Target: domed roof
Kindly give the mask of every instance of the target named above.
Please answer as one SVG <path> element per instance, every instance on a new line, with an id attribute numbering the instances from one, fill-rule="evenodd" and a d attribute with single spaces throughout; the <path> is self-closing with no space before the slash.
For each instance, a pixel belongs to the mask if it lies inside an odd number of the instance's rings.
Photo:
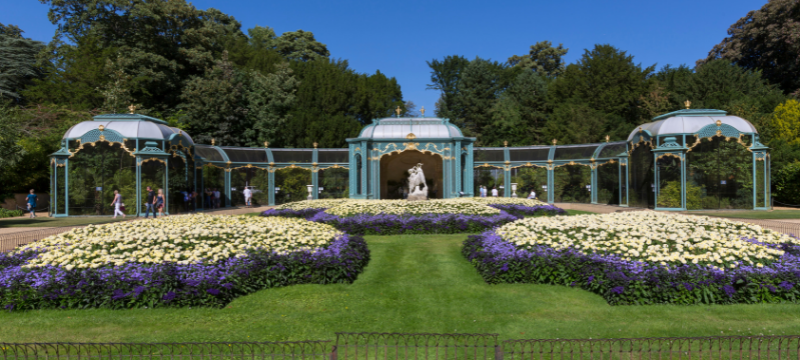
<path id="1" fill-rule="evenodd" d="M 413 134 L 415 138 L 433 139 L 463 137 L 462 133 L 458 127 L 450 123 L 448 119 L 434 118 L 418 118 L 387 118 L 375 120 L 373 123 L 364 128 L 358 138 L 385 139 L 405 139 L 409 134 Z"/>
<path id="2" fill-rule="evenodd" d="M 169 140 L 173 134 L 180 134 L 193 144 L 190 135 L 177 128 L 168 126 L 166 121 L 139 114 L 110 114 L 95 116 L 93 121 L 87 121 L 79 123 L 68 130 L 63 137 L 64 139 L 73 138 L 80 138 L 89 131 L 98 129 L 101 124 L 105 130 L 112 130 L 117 132 L 123 137 L 130 140 L 137 139 L 158 139 Z"/>
<path id="3" fill-rule="evenodd" d="M 727 115 L 727 112 L 721 110 L 707 109 L 685 109 L 658 116 L 653 118 L 654 122 L 641 125 L 632 131 L 627 140 L 631 141 L 639 135 L 640 128 L 645 131 L 648 131 L 652 137 L 661 135 L 676 134 L 693 134 L 697 133 L 704 127 L 710 125 L 716 125 L 717 121 L 731 126 L 742 133 L 757 133 L 757 130 L 753 124 L 746 120 L 737 116 Z"/>

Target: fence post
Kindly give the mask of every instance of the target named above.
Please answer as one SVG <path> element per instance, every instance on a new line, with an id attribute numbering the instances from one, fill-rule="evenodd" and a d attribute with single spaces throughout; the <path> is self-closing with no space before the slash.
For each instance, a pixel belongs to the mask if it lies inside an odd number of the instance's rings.
<path id="1" fill-rule="evenodd" d="M 338 356 L 337 350 L 337 346 L 335 345 L 333 345 L 332 350 L 330 354 L 330 360 L 337 360 Z"/>
<path id="2" fill-rule="evenodd" d="M 503 360 L 504 356 L 502 345 L 495 345 L 495 360 Z"/>

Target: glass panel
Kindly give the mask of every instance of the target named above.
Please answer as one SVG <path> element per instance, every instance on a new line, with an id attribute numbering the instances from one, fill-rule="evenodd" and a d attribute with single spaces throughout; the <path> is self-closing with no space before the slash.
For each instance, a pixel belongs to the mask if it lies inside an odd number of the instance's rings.
<path id="1" fill-rule="evenodd" d="M 590 189 L 591 183 L 591 170 L 589 166 L 579 165 L 566 165 L 554 168 L 554 192 L 555 202 L 587 203 L 591 203 L 591 193 Z"/>
<path id="2" fill-rule="evenodd" d="M 222 149 L 225 153 L 231 162 L 236 162 L 252 164 L 268 164 L 269 162 L 266 151 L 265 149 L 251 148 L 253 149 L 241 148 L 229 148 L 227 147 Z"/>
<path id="3" fill-rule="evenodd" d="M 158 195 L 158 190 L 164 188 L 165 172 L 166 168 L 165 164 L 160 161 L 148 161 L 141 164 L 140 168 L 141 174 L 141 187 L 140 191 L 141 197 L 141 202 L 142 206 L 140 210 L 143 214 L 146 210 L 146 198 L 148 194 L 147 189 L 148 186 L 152 188 L 156 196 Z"/>
<path id="4" fill-rule="evenodd" d="M 69 159 L 69 215 L 113 215 L 114 209 L 111 204 L 114 197 L 114 190 L 119 190 L 123 201 L 126 205 L 126 214 L 135 214 L 135 190 L 136 177 L 135 158 L 126 151 L 122 149 L 120 144 L 109 144 L 104 142 L 100 142 L 93 146 L 88 144 L 74 156 Z"/>
<path id="5" fill-rule="evenodd" d="M 311 171 L 306 169 L 294 168 L 289 169 L 280 169 L 275 172 L 275 192 L 276 190 L 275 200 L 277 205 L 295 201 L 306 200 L 308 195 L 307 185 L 311 185 Z"/>
<path id="6" fill-rule="evenodd" d="M 56 210 L 58 214 L 66 214 L 66 186 L 65 186 L 67 178 L 66 177 L 66 167 L 62 166 L 56 166 L 55 171 L 56 184 L 57 198 Z M 70 162 L 69 167 L 73 166 Z"/>
<path id="7" fill-rule="evenodd" d="M 767 207 L 766 198 L 765 176 L 766 174 L 766 161 L 760 161 L 756 160 L 755 163 L 755 181 L 754 186 L 756 193 L 756 198 L 755 207 Z"/>
<path id="8" fill-rule="evenodd" d="M 550 149 L 550 147 L 538 147 L 534 148 L 510 148 L 509 151 L 510 161 L 544 161 L 548 160 Z"/>
<path id="9" fill-rule="evenodd" d="M 503 148 L 474 148 L 474 164 L 480 164 L 484 162 L 495 161 L 505 161 L 504 156 L 504 152 Z"/>
<path id="10" fill-rule="evenodd" d="M 503 186 L 504 182 L 504 172 L 502 169 L 492 168 L 478 168 L 474 170 L 474 178 L 475 196 L 492 197 L 492 189 L 497 189 L 499 198 L 504 196 L 504 190 Z M 481 191 L 481 187 L 485 188 L 485 195 L 482 195 Z"/>
<path id="11" fill-rule="evenodd" d="M 271 149 L 272 154 L 274 159 L 274 162 L 279 163 L 306 163 L 311 164 L 313 161 L 313 149 Z"/>
<path id="12" fill-rule="evenodd" d="M 321 189 L 318 194 L 319 199 L 344 198 L 349 198 L 349 170 L 342 168 L 329 168 L 319 171 L 319 186 Z"/>
<path id="13" fill-rule="evenodd" d="M 522 167 L 511 169 L 512 183 L 517 183 L 517 189 L 516 193 L 519 198 L 527 198 L 531 195 L 531 191 L 535 192 L 535 198 L 543 201 L 547 201 L 547 193 L 546 189 L 547 181 L 547 169 L 543 167 L 527 167 Z"/>
<path id="14" fill-rule="evenodd" d="M 628 174 L 629 187 L 628 192 L 629 200 L 629 206 L 634 207 L 649 208 L 653 208 L 655 199 L 654 178 L 654 164 L 653 154 L 649 145 L 643 144 L 636 147 L 629 157 Z"/>
<path id="15" fill-rule="evenodd" d="M 349 149 L 318 149 L 318 163 L 349 163 Z"/>
<path id="16" fill-rule="evenodd" d="M 203 208 L 207 210 L 222 207 L 225 205 L 224 199 L 225 173 L 224 169 L 208 165 L 207 165 L 202 168 L 203 183 L 204 189 L 202 193 L 203 199 Z M 217 192 L 220 196 L 217 197 Z"/>
<path id="17" fill-rule="evenodd" d="M 615 157 L 621 153 L 623 153 L 627 150 L 627 146 L 625 142 L 618 142 L 616 143 L 609 143 L 605 146 L 603 148 L 598 155 L 598 158 L 608 158 Z"/>
<path id="18" fill-rule="evenodd" d="M 269 173 L 267 170 L 258 168 L 239 168 L 231 170 L 231 206 L 246 206 L 244 194 L 244 189 L 249 188 L 252 194 L 251 205 L 253 206 L 268 205 L 268 194 L 269 188 L 268 184 L 269 178 Z"/>
<path id="19" fill-rule="evenodd" d="M 592 158 L 595 151 L 598 145 L 581 145 L 577 146 L 558 146 L 555 151 L 554 160 L 572 160 L 583 159 L 588 160 Z"/>
<path id="20" fill-rule="evenodd" d="M 606 162 L 607 163 L 600 164 L 597 169 L 598 183 L 598 189 L 597 200 L 599 204 L 615 205 L 619 205 L 620 198 L 619 197 L 619 163 L 617 162 L 612 163 Z"/>
<path id="21" fill-rule="evenodd" d="M 187 156 L 181 151 L 176 151 L 174 156 L 169 159 L 169 210 L 170 214 L 176 214 L 187 213 L 194 210 L 189 196 L 192 192 L 194 187 L 194 168 L 192 159 Z"/>
<path id="22" fill-rule="evenodd" d="M 216 148 L 204 145 L 196 145 L 195 150 L 196 154 L 202 158 L 207 161 L 218 161 L 223 162 L 225 161 L 223 157 L 220 153 Z"/>
<path id="23" fill-rule="evenodd" d="M 683 191 L 681 181 L 681 163 L 680 159 L 673 156 L 663 156 L 657 160 L 658 180 L 659 185 L 657 190 L 658 194 L 657 199 L 658 203 L 658 207 L 665 208 L 682 208 L 682 195 Z"/>
<path id="24" fill-rule="evenodd" d="M 357 189 L 356 193 L 360 195 L 362 194 L 362 188 L 363 168 L 363 164 L 360 153 L 359 155 L 356 155 L 356 159 L 357 181 Z"/>

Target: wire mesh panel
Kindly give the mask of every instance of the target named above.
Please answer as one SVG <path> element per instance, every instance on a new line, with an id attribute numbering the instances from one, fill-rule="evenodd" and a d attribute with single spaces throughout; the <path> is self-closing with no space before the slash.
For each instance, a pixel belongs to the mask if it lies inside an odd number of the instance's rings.
<path id="1" fill-rule="evenodd" d="M 66 167 L 64 166 L 60 166 L 54 165 L 55 169 L 56 187 L 57 194 L 56 211 L 59 214 L 66 214 L 66 178 L 67 180 Z"/>
<path id="2" fill-rule="evenodd" d="M 657 197 L 658 207 L 665 208 L 682 208 L 682 197 L 683 191 L 681 181 L 681 163 L 680 158 L 673 156 L 664 156 L 658 158 L 656 162 L 656 166 L 658 173 L 658 178 Z"/>
<path id="3" fill-rule="evenodd" d="M 688 169 L 687 200 L 693 204 L 690 209 L 741 209 L 752 208 L 753 199 L 752 195 L 753 183 L 752 154 L 742 145 L 735 141 L 720 137 L 716 137 L 712 139 L 702 138 L 700 143 L 692 148 L 688 155 Z"/>
<path id="4" fill-rule="evenodd" d="M 337 360 L 372 359 L 376 360 L 401 359 L 449 359 L 478 360 L 501 359 L 502 355 L 499 347 L 497 334 L 432 334 L 428 333 L 410 334 L 388 333 L 337 333 L 336 348 L 335 354 Z"/>
<path id="5" fill-rule="evenodd" d="M 476 168 L 474 171 L 474 178 L 475 196 L 481 196 L 481 188 L 485 189 L 486 197 L 492 197 L 492 189 L 497 189 L 499 198 L 504 196 L 504 173 L 502 169 L 482 167 L 484 168 Z"/>
<path id="6" fill-rule="evenodd" d="M 124 202 L 135 202 L 136 166 L 135 158 L 122 148 L 119 143 L 111 144 L 101 142 L 94 145 L 87 144 L 69 160 L 69 215 L 112 215 L 114 210 L 111 204 L 114 197 L 114 190 L 119 190 Z M 125 212 L 131 214 L 135 212 L 135 206 L 128 206 Z"/>
<path id="7" fill-rule="evenodd" d="M 252 167 L 250 168 L 240 168 L 231 170 L 231 206 L 246 206 L 244 194 L 245 188 L 249 188 L 252 195 L 251 206 L 268 205 L 269 177 L 269 170 Z"/>
<path id="8" fill-rule="evenodd" d="M 104 359 L 130 360 L 137 359 L 238 360 L 285 360 L 307 359 L 312 360 L 330 360 L 332 347 L 330 341 L 303 341 L 298 342 L 220 343 L 66 343 L 16 344 L 0 343 L 0 356 L 5 360 L 19 359 L 38 360 L 66 359 L 75 360 Z"/>
<path id="9" fill-rule="evenodd" d="M 550 146 L 545 146 L 541 147 L 509 148 L 510 161 L 547 161 L 549 158 Z"/>
<path id="10" fill-rule="evenodd" d="M 266 150 L 261 148 L 241 148 L 223 147 L 222 149 L 228 157 L 229 161 L 234 162 L 253 164 L 268 164 L 269 162 Z"/>
<path id="11" fill-rule="evenodd" d="M 763 159 L 755 161 L 755 166 L 754 187 L 756 196 L 755 199 L 755 206 L 763 208 L 767 206 L 767 202 L 766 193 L 767 195 L 766 186 L 765 178 L 766 170 L 766 163 Z"/>
<path id="12" fill-rule="evenodd" d="M 176 156 L 171 157 L 169 163 L 169 176 L 168 180 L 169 194 L 169 210 L 170 214 L 174 214 L 187 213 L 193 210 L 192 203 L 190 197 L 194 187 L 194 165 L 192 159 L 181 151 L 175 151 Z"/>
<path id="13" fill-rule="evenodd" d="M 161 189 L 165 194 L 164 183 L 167 169 L 165 162 L 158 160 L 144 161 L 140 166 L 141 178 L 141 188 L 140 192 L 142 208 L 141 207 L 141 212 L 145 212 L 146 209 L 145 204 L 147 203 L 146 198 L 148 194 L 147 189 L 148 185 L 153 190 L 156 196 L 158 195 L 158 190 Z"/>
<path id="14" fill-rule="evenodd" d="M 318 149 L 318 163 L 349 163 L 349 149 Z"/>
<path id="15" fill-rule="evenodd" d="M 195 150 L 196 154 L 203 158 L 206 161 L 215 161 L 224 162 L 225 160 L 221 153 L 215 148 L 210 146 L 204 145 L 195 145 Z"/>
<path id="16" fill-rule="evenodd" d="M 497 161 L 505 161 L 503 148 L 474 148 L 474 163 L 479 164 L 484 162 Z"/>
<path id="17" fill-rule="evenodd" d="M 349 198 L 349 170 L 344 168 L 327 168 L 319 171 L 319 190 L 318 197 L 322 199 L 337 198 Z"/>
<path id="18" fill-rule="evenodd" d="M 619 184 L 619 162 L 605 162 L 597 166 L 597 183 L 598 187 L 597 200 L 599 204 L 618 205 L 620 200 L 619 193 L 620 189 Z"/>
<path id="19" fill-rule="evenodd" d="M 224 169 L 213 166 L 207 165 L 202 168 L 203 184 L 204 188 L 202 192 L 204 209 L 211 209 L 223 207 L 225 203 L 224 199 L 225 195 L 224 186 L 225 188 L 225 173 Z M 217 193 L 219 193 L 219 197 L 216 197 Z"/>
<path id="20" fill-rule="evenodd" d="M 609 158 L 616 157 L 627 150 L 627 146 L 626 142 L 617 142 L 613 143 L 609 143 L 604 146 L 600 151 L 597 158 Z"/>
<path id="21" fill-rule="evenodd" d="M 578 145 L 558 146 L 555 151 L 554 160 L 588 160 L 592 158 L 596 149 L 599 145 L 593 144 L 591 145 Z"/>
<path id="22" fill-rule="evenodd" d="M 555 202 L 586 203 L 591 203 L 591 170 L 589 166 L 583 165 L 565 165 L 554 168 L 554 198 Z"/>
<path id="23" fill-rule="evenodd" d="M 643 144 L 636 147 L 631 154 L 629 158 L 628 169 L 628 204 L 632 207 L 653 208 L 655 204 L 654 164 L 654 162 L 651 146 Z"/>
<path id="24" fill-rule="evenodd" d="M 760 360 L 797 359 L 800 354 L 797 336 L 776 337 L 720 337 L 698 338 L 651 338 L 629 339 L 580 339 L 512 340 L 503 342 L 504 359 L 509 360 L 569 359 L 618 360 L 643 359 L 678 360 L 696 360 L 737 359 Z"/>
<path id="25" fill-rule="evenodd" d="M 511 183 L 517 183 L 517 196 L 521 198 L 528 198 L 533 190 L 537 199 L 543 199 L 545 202 L 547 198 L 547 170 L 545 167 L 528 166 L 511 169 Z"/>
<path id="26" fill-rule="evenodd" d="M 271 149 L 272 154 L 275 162 L 280 163 L 306 163 L 310 164 L 313 163 L 313 149 Z"/>
<path id="27" fill-rule="evenodd" d="M 306 200 L 308 195 L 307 185 L 311 185 L 311 171 L 307 169 L 297 168 L 278 169 L 275 173 L 275 201 L 278 205 L 290 202 L 297 201 Z"/>

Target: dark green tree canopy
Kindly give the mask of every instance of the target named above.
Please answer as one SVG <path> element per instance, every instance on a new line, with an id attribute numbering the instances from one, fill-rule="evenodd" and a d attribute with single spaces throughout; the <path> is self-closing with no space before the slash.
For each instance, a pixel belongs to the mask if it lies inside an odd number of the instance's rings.
<path id="1" fill-rule="evenodd" d="M 524 69 L 531 70 L 548 77 L 556 77 L 563 73 L 565 69 L 565 65 L 562 57 L 566 55 L 569 49 L 563 48 L 563 44 L 559 44 L 558 47 L 553 47 L 551 41 L 541 41 L 530 47 L 529 54 L 520 56 L 516 55 L 512 56 L 508 60 L 509 65 L 514 66 L 518 66 Z"/>
<path id="2" fill-rule="evenodd" d="M 752 70 L 761 70 L 763 75 L 769 82 L 779 85 L 782 90 L 788 93 L 800 91 L 800 1 L 794 0 L 769 0 L 761 9 L 752 11 L 732 25 L 728 30 L 728 36 L 712 48 L 707 58 L 698 61 L 698 66 L 716 59 L 724 59 L 744 68 Z"/>
<path id="3" fill-rule="evenodd" d="M 328 58 L 330 54 L 325 44 L 316 41 L 312 32 L 307 32 L 302 30 L 298 30 L 294 32 L 286 32 L 276 39 L 274 41 L 275 50 L 288 59 L 293 60 L 306 61 L 316 59 Z"/>
<path id="4" fill-rule="evenodd" d="M 22 99 L 21 90 L 33 80 L 42 76 L 41 68 L 36 63 L 36 56 L 45 45 L 41 42 L 22 37 L 23 32 L 19 27 L 12 25 L 7 26 L 0 23 L 0 100 L 11 100 L 15 102 L 21 102 Z"/>

